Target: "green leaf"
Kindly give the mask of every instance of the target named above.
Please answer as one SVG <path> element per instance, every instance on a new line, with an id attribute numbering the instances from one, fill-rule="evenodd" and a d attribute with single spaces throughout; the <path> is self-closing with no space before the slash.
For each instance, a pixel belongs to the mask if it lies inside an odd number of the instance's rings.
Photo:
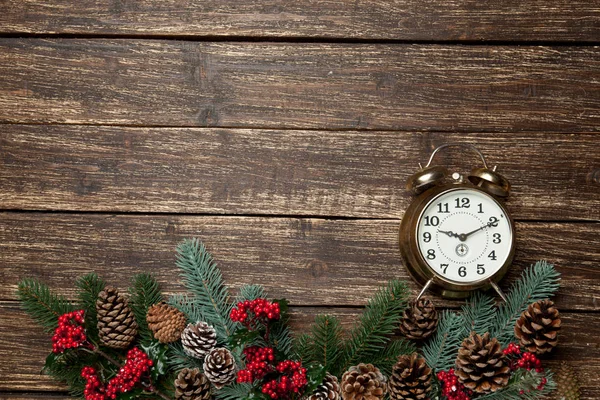
<path id="1" fill-rule="evenodd" d="M 304 365 L 307 370 L 307 378 L 308 382 L 304 392 L 306 394 L 310 394 L 322 383 L 325 378 L 327 371 L 326 367 L 316 363 L 312 363 L 307 365 Z"/>
<path id="2" fill-rule="evenodd" d="M 18 296 L 23 308 L 30 316 L 35 321 L 43 327 L 46 332 L 53 332 L 58 326 L 58 317 L 64 314 L 75 310 L 75 307 L 62 296 L 52 293 L 47 285 L 34 279 L 24 279 L 18 283 Z"/>
<path id="3" fill-rule="evenodd" d="M 141 347 L 142 349 L 148 356 L 153 362 L 152 372 L 151 372 L 153 381 L 156 382 L 163 376 L 167 373 L 168 367 L 168 361 L 167 357 L 168 345 L 162 344 L 158 341 L 154 341 L 146 345 L 142 344 Z"/>

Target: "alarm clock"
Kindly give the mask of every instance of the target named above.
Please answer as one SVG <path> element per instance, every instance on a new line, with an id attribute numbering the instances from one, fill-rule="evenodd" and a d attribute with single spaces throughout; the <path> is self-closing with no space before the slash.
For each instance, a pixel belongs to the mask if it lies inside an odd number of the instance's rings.
<path id="1" fill-rule="evenodd" d="M 465 298 L 478 289 L 494 288 L 504 300 L 506 298 L 496 283 L 504 276 L 512 262 L 515 250 L 515 228 L 514 223 L 503 201 L 510 193 L 510 183 L 494 169 L 489 169 L 482 153 L 473 145 L 452 143 L 439 146 L 432 153 L 426 166 L 410 177 L 407 183 L 407 189 L 417 196 L 407 209 L 400 225 L 399 241 L 401 256 L 411 276 L 423 286 L 418 298 L 429 289 L 447 298 Z M 472 150 L 480 156 L 483 166 L 474 168 L 467 177 L 457 172 L 450 174 L 445 166 L 431 164 L 437 152 L 450 147 L 460 147 Z"/>

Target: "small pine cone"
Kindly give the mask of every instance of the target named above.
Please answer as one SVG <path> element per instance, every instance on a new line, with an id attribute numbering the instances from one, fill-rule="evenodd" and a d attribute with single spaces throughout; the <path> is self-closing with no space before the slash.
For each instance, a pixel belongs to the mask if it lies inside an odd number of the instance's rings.
<path id="1" fill-rule="evenodd" d="M 150 307 L 146 317 L 149 329 L 153 332 L 155 338 L 162 343 L 169 343 L 179 340 L 187 322 L 184 314 L 177 309 L 163 302 L 160 302 Z"/>
<path id="2" fill-rule="evenodd" d="M 180 371 L 175 381 L 175 400 L 207 400 L 211 398 L 211 385 L 205 375 L 201 373 L 198 368 L 190 369 L 186 368 Z"/>
<path id="3" fill-rule="evenodd" d="M 371 364 L 362 364 L 351 367 L 342 375 L 342 396 L 343 400 L 379 400 L 383 399 L 386 389 L 386 379 L 383 375 L 380 370 Z"/>
<path id="4" fill-rule="evenodd" d="M 458 351 L 458 355 L 456 361 L 456 374 L 465 387 L 477 393 L 487 393 L 494 392 L 507 385 L 510 374 L 510 369 L 505 361 L 506 356 L 502 351 L 501 345 L 496 338 L 490 338 L 490 333 L 485 333 L 482 337 L 473 331 L 468 338 L 464 339 L 461 346 Z"/>
<path id="5" fill-rule="evenodd" d="M 341 389 L 337 377 L 327 373 L 323 381 L 309 396 L 304 399 L 308 400 L 341 400 Z"/>
<path id="6" fill-rule="evenodd" d="M 198 322 L 195 324 L 188 324 L 181 336 L 182 345 L 185 353 L 192 357 L 202 359 L 216 346 L 216 332 L 213 327 L 204 322 Z"/>
<path id="7" fill-rule="evenodd" d="M 427 395 L 431 388 L 432 372 L 431 368 L 427 367 L 425 359 L 418 356 L 417 353 L 411 353 L 413 354 L 400 356 L 398 361 L 394 366 L 388 382 L 388 390 L 391 400 L 419 400 L 428 399 Z"/>
<path id="8" fill-rule="evenodd" d="M 232 382 L 236 376 L 236 365 L 235 360 L 231 352 L 225 348 L 215 348 L 209 352 L 204 361 L 203 367 L 204 373 L 210 382 L 218 389 Z"/>
<path id="9" fill-rule="evenodd" d="M 554 377 L 556 384 L 556 391 L 553 398 L 560 400 L 580 400 L 580 387 L 575 373 L 571 366 L 563 362 L 555 372 Z"/>
<path id="10" fill-rule="evenodd" d="M 434 333 L 437 327 L 438 321 L 438 313 L 433 303 L 428 298 L 422 298 L 417 301 L 412 301 L 407 309 L 404 311 L 400 325 L 400 332 L 409 339 L 418 340 L 426 339 Z"/>
<path id="11" fill-rule="evenodd" d="M 102 344 L 108 347 L 118 349 L 125 349 L 129 347 L 136 337 L 138 330 L 138 326 L 133 313 L 129 307 L 125 298 L 119 294 L 116 288 L 107 287 L 99 293 L 96 303 L 97 319 L 97 325 L 99 337 Z"/>
<path id="12" fill-rule="evenodd" d="M 558 339 L 558 331 L 561 326 L 561 322 L 559 313 L 553 302 L 549 300 L 541 300 L 530 305 L 521 315 L 517 321 L 514 329 L 516 337 L 520 340 L 520 344 L 528 351 L 540 355 L 550 351 L 557 345 Z"/>

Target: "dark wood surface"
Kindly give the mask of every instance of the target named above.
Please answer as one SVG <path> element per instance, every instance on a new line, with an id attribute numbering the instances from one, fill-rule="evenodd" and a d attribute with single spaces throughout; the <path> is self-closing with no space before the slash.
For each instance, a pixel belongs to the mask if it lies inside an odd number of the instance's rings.
<path id="1" fill-rule="evenodd" d="M 227 0 L 204 2 L 189 0 L 171 0 L 158 3 L 148 0 L 102 0 L 96 1 L 46 0 L 4 0 L 0 5 L 0 26 L 7 32 L 19 34 L 123 35 L 140 36 L 157 35 L 184 38 L 204 37 L 303 38 L 400 40 L 472 40 L 505 41 L 521 40 L 534 41 L 597 41 L 600 34 L 600 9 L 596 1 L 576 0 L 532 0 L 528 1 L 510 0 L 497 1 L 489 0 L 406 0 L 402 1 L 346 0 L 325 1 L 321 0 L 263 0 L 259 2 L 246 0 Z"/>
<path id="2" fill-rule="evenodd" d="M 523 1 L 293 1 L 133 1 L 7 0 L 0 2 L 0 380 L 0 400 L 66 400 L 64 387 L 39 374 L 50 342 L 19 308 L 15 293 L 17 280 L 27 276 L 39 277 L 72 298 L 74 276 L 94 270 L 119 287 L 137 271 L 155 272 L 168 294 L 182 291 L 174 273 L 174 248 L 181 238 L 195 236 L 204 239 L 234 290 L 244 283 L 262 282 L 274 297 L 287 297 L 292 303 L 294 329 L 305 331 L 316 313 L 334 313 L 350 327 L 368 296 L 390 278 L 408 278 L 397 249 L 397 228 L 411 198 L 404 183 L 436 146 L 450 141 L 476 144 L 514 185 L 507 206 L 516 219 L 518 248 L 514 265 L 502 285 L 506 289 L 524 267 L 541 258 L 554 263 L 562 274 L 562 286 L 556 299 L 564 320 L 560 347 L 547 363 L 569 362 L 581 377 L 584 400 L 600 399 L 600 40 L 600 5 L 593 1 L 539 0 Z M 444 153 L 435 160 L 463 173 L 480 164 L 473 154 Z M 457 308 L 460 302 L 435 299 L 437 306 Z"/>

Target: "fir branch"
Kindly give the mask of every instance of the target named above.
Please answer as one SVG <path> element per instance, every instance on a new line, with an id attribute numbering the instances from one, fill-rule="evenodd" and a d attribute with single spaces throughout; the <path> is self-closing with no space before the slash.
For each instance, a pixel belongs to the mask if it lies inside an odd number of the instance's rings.
<path id="1" fill-rule="evenodd" d="M 553 265 L 543 261 L 538 261 L 532 266 L 524 271 L 520 279 L 513 284 L 510 291 L 507 295 L 507 301 L 499 307 L 491 327 L 491 335 L 497 338 L 504 347 L 514 340 L 514 326 L 521 313 L 533 302 L 549 298 L 558 290 L 559 286 L 560 275 L 555 269 Z"/>
<path id="2" fill-rule="evenodd" d="M 163 297 L 160 291 L 159 285 L 155 278 L 149 274 L 142 273 L 134 276 L 133 281 L 133 285 L 130 289 L 130 293 L 129 306 L 134 314 L 138 327 L 141 343 L 147 346 L 155 339 L 147 324 L 146 317 L 148 309 L 153 305 L 162 301 Z"/>
<path id="3" fill-rule="evenodd" d="M 169 344 L 166 360 L 170 370 L 175 372 L 179 372 L 181 370 L 185 368 L 191 369 L 196 368 L 203 370 L 203 360 L 188 356 L 183 349 L 181 342 L 177 341 Z"/>
<path id="4" fill-rule="evenodd" d="M 343 336 L 343 331 L 339 319 L 329 315 L 316 315 L 314 323 L 311 328 L 310 342 L 303 358 L 307 363 L 314 362 L 320 364 L 328 370 L 337 363 L 339 359 L 343 356 L 344 347 Z"/>
<path id="5" fill-rule="evenodd" d="M 401 318 L 401 313 L 407 303 L 408 290 L 405 282 L 392 280 L 383 288 L 379 289 L 369 301 L 360 319 L 358 326 L 350 332 L 350 337 L 345 346 L 344 352 L 336 366 L 332 366 L 331 371 L 339 375 L 351 366 L 361 362 L 368 362 L 376 355 L 386 347 Z"/>
<path id="6" fill-rule="evenodd" d="M 206 322 L 200 308 L 200 305 L 196 303 L 194 298 L 191 297 L 186 294 L 174 294 L 168 299 L 168 304 L 176 308 L 185 314 L 188 320 L 189 321 L 194 323 L 199 322 Z"/>
<path id="7" fill-rule="evenodd" d="M 390 342 L 386 348 L 378 355 L 373 359 L 371 363 L 380 369 L 384 375 L 389 376 L 391 375 L 393 366 L 397 363 L 399 356 L 406 354 L 410 354 L 417 351 L 416 346 L 410 341 L 402 339 L 398 339 Z"/>
<path id="8" fill-rule="evenodd" d="M 86 333 L 89 339 L 96 342 L 98 341 L 97 316 L 96 303 L 99 293 L 106 287 L 105 282 L 94 273 L 90 273 L 77 279 L 76 285 L 79 289 L 78 298 L 79 296 L 79 307 L 85 310 L 85 321 Z"/>
<path id="9" fill-rule="evenodd" d="M 474 331 L 480 335 L 482 335 L 490 330 L 491 326 L 496 315 L 496 308 L 494 299 L 490 296 L 480 291 L 474 294 L 462 307 L 462 316 L 464 323 L 463 328 L 467 335 L 472 331 Z"/>
<path id="10" fill-rule="evenodd" d="M 434 335 L 427 343 L 422 350 L 423 355 L 427 362 L 428 366 L 434 370 L 434 373 L 438 371 L 447 370 L 453 367 L 457 355 L 457 351 L 463 340 L 468 335 L 464 318 L 453 311 L 446 310 L 442 312 L 439 320 L 438 327 Z"/>
<path id="11" fill-rule="evenodd" d="M 74 306 L 66 300 L 63 296 L 52 293 L 47 285 L 36 280 L 32 279 L 24 279 L 18 283 L 18 296 L 23 308 L 35 321 L 43 327 L 46 332 L 52 332 L 58 327 L 58 317 L 64 314 L 75 310 Z"/>
<path id="12" fill-rule="evenodd" d="M 556 388 L 556 386 L 551 373 L 539 373 L 534 370 L 527 371 L 527 370 L 520 369 L 515 371 L 511 377 L 507 386 L 501 389 L 496 392 L 484 395 L 477 398 L 479 400 L 535 400 L 547 398 L 546 396 Z M 539 390 L 537 388 L 544 376 L 548 380 L 543 389 Z"/>
<path id="13" fill-rule="evenodd" d="M 313 342 L 311 337 L 308 333 L 304 333 L 295 339 L 294 344 L 293 350 L 296 357 L 297 358 L 303 361 L 304 365 L 310 363 L 313 358 L 312 352 L 313 350 Z"/>
<path id="14" fill-rule="evenodd" d="M 253 388 L 251 384 L 247 383 L 233 383 L 222 388 L 214 393 L 215 400 L 244 400 L 250 397 L 249 395 Z"/>
<path id="15" fill-rule="evenodd" d="M 288 322 L 276 324 L 271 331 L 269 340 L 274 348 L 285 355 L 285 359 L 290 359 L 293 353 L 293 337 L 290 329 L 287 323 Z"/>
<path id="16" fill-rule="evenodd" d="M 240 288 L 240 293 L 236 300 L 236 303 L 242 301 L 248 300 L 251 301 L 260 298 L 266 298 L 267 295 L 264 289 L 261 285 L 257 285 L 251 284 L 253 285 L 245 285 Z"/>
<path id="17" fill-rule="evenodd" d="M 184 284 L 194 297 L 194 301 L 200 308 L 202 314 L 208 323 L 214 327 L 221 341 L 225 343 L 234 331 L 234 324 L 229 317 L 232 306 L 229 302 L 229 291 L 223 280 L 222 275 L 211 256 L 206 250 L 205 246 L 197 239 L 186 239 L 177 248 L 178 257 L 176 263 L 181 270 Z"/>

